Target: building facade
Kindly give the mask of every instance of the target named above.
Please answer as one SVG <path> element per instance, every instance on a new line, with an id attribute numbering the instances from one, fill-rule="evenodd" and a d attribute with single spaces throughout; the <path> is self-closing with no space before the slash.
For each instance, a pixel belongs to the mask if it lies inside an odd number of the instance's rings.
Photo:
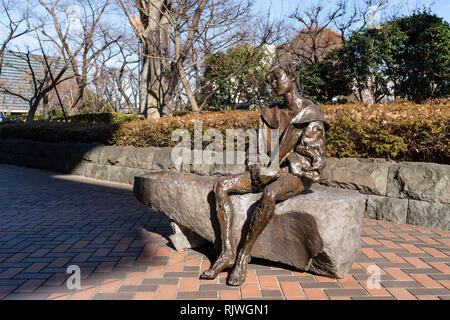
<path id="1" fill-rule="evenodd" d="M 5 51 L 0 78 L 0 111 L 7 114 L 18 113 L 27 113 L 30 107 L 28 102 L 21 98 L 12 94 L 7 93 L 5 89 L 11 92 L 16 93 L 24 97 L 31 97 L 33 94 L 33 89 L 32 72 L 34 72 L 38 80 L 43 73 L 43 64 L 31 56 L 28 60 L 26 54 L 17 52 Z"/>

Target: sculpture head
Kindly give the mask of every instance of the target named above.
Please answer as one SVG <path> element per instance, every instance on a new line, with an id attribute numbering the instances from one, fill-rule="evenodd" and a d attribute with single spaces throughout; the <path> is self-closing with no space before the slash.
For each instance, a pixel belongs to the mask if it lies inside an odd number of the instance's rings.
<path id="1" fill-rule="evenodd" d="M 284 95 L 293 89 L 294 85 L 292 80 L 284 69 L 277 65 L 271 68 L 268 72 L 266 76 L 266 83 L 270 84 L 277 96 L 282 96 Z"/>

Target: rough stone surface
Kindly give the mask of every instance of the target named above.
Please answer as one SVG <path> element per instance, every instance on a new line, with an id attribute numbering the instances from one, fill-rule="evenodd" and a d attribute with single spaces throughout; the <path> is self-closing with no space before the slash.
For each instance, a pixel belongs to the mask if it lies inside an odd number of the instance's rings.
<path id="1" fill-rule="evenodd" d="M 213 169 L 211 173 L 213 175 L 220 175 L 224 176 L 226 175 L 242 173 L 246 171 L 246 165 L 242 164 L 216 164 Z"/>
<path id="2" fill-rule="evenodd" d="M 159 148 L 150 147 L 140 148 L 128 147 L 127 151 L 126 162 L 123 166 L 134 168 L 143 169 L 151 169 L 154 161 L 155 155 L 159 150 Z"/>
<path id="3" fill-rule="evenodd" d="M 104 146 L 98 147 L 98 151 L 94 149 L 90 152 L 96 154 L 98 158 L 95 162 L 97 163 L 113 165 L 124 166 L 126 165 L 126 161 L 127 149 L 124 147 Z"/>
<path id="4" fill-rule="evenodd" d="M 371 159 L 349 158 L 344 158 L 340 159 L 336 158 L 327 158 L 326 162 L 327 166 L 328 178 L 329 179 L 322 184 L 347 189 L 354 189 L 367 194 L 386 195 L 386 187 L 389 167 L 393 162 L 386 161 L 382 159 Z"/>
<path id="5" fill-rule="evenodd" d="M 165 148 L 158 148 L 158 152 L 155 153 L 151 170 L 160 171 L 162 170 L 167 171 L 176 171 L 177 169 L 175 164 L 172 160 L 171 154 L 172 148 L 168 147 L 163 147 Z"/>
<path id="6" fill-rule="evenodd" d="M 64 163 L 66 163 L 67 168 L 66 172 L 71 174 L 83 176 L 88 176 L 87 169 L 88 166 L 91 166 L 91 164 L 87 162 L 83 161 L 78 162 L 76 161 L 68 160 Z"/>
<path id="7" fill-rule="evenodd" d="M 134 178 L 134 176 L 138 175 L 143 173 L 143 169 L 132 168 L 117 166 L 107 166 L 109 170 L 109 181 L 121 183 L 133 184 Z"/>
<path id="8" fill-rule="evenodd" d="M 433 203 L 425 201 L 409 200 L 407 223 L 410 224 L 429 227 L 433 228 L 437 228 L 446 230 L 450 230 L 450 204 Z"/>
<path id="9" fill-rule="evenodd" d="M 365 217 L 370 218 L 398 223 L 405 224 L 407 220 L 408 200 L 406 199 L 400 199 L 381 196 L 367 195 L 366 209 L 365 213 Z"/>
<path id="10" fill-rule="evenodd" d="M 387 195 L 392 197 L 405 198 L 435 202 L 446 203 L 450 203 L 450 165 L 430 163 L 411 162 L 396 164 L 391 166 L 389 171 Z"/>
<path id="11" fill-rule="evenodd" d="M 110 180 L 110 166 L 101 165 L 97 164 L 90 164 L 86 166 L 86 170 L 85 172 L 87 176 L 95 179 L 106 180 Z"/>
<path id="12" fill-rule="evenodd" d="M 226 175 L 242 173 L 246 171 L 246 166 L 243 164 L 209 164 L 211 165 L 205 164 L 198 165 L 196 164 L 191 164 L 189 172 L 194 173 L 200 175 L 224 176 Z"/>
<path id="13" fill-rule="evenodd" d="M 340 278 L 345 276 L 350 269 L 360 249 L 360 230 L 365 204 L 364 196 L 355 191 L 337 189 L 316 185 L 313 190 L 277 204 L 274 217 L 255 244 L 252 252 L 253 256 L 291 265 L 303 270 Z M 134 193 L 139 200 L 155 211 L 163 212 L 177 223 L 197 233 L 202 237 L 212 242 L 220 242 L 220 233 L 215 210 L 215 201 L 213 186 L 219 177 L 203 176 L 184 173 L 160 172 L 150 173 L 135 177 Z M 236 240 L 239 239 L 261 195 L 259 194 L 231 195 L 236 215 L 233 223 Z"/>
<path id="14" fill-rule="evenodd" d="M 99 150 L 99 146 L 101 149 L 101 145 L 97 143 L 72 143 L 67 145 L 66 152 L 65 156 L 67 160 L 79 161 L 83 160 L 92 162 L 99 158 L 98 157 L 95 153 L 95 156 L 91 158 L 88 152 L 96 152 L 91 150 Z"/>

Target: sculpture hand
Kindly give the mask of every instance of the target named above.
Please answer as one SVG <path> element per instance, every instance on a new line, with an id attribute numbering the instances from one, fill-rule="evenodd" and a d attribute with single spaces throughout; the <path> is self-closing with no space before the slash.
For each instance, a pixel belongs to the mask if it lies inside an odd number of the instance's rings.
<path id="1" fill-rule="evenodd" d="M 253 164 L 249 166 L 250 173 L 251 179 L 253 183 L 260 183 L 260 173 L 261 165 L 259 164 Z"/>
<path id="2" fill-rule="evenodd" d="M 295 150 L 301 154 L 304 154 L 306 151 L 306 146 L 298 145 L 300 146 L 297 146 Z"/>
<path id="3" fill-rule="evenodd" d="M 257 184 L 261 184 L 265 185 L 269 183 L 279 177 L 283 172 L 283 171 L 278 168 L 266 167 L 259 165 L 252 165 L 254 166 L 250 166 L 251 177 L 253 182 Z"/>

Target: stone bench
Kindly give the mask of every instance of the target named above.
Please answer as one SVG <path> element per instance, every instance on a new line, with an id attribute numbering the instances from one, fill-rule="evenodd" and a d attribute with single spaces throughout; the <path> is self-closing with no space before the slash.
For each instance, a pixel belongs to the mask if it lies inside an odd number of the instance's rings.
<path id="1" fill-rule="evenodd" d="M 330 187 L 315 185 L 311 190 L 277 204 L 274 217 L 254 245 L 252 256 L 286 264 L 305 271 L 311 271 L 321 275 L 342 278 L 347 274 L 360 250 L 361 223 L 365 208 L 365 198 L 356 191 L 335 189 Z M 215 209 L 215 199 L 213 187 L 220 177 L 202 176 L 189 173 L 169 172 L 157 172 L 135 176 L 134 192 L 135 196 L 154 211 L 163 213 L 176 222 L 175 228 L 178 232 L 170 238 L 177 250 L 201 244 L 198 240 L 202 238 L 214 243 L 220 248 L 220 232 Z M 260 193 L 241 195 L 232 195 L 231 199 L 235 208 L 234 231 L 237 244 L 241 236 L 243 227 L 248 220 L 262 194 Z"/>

